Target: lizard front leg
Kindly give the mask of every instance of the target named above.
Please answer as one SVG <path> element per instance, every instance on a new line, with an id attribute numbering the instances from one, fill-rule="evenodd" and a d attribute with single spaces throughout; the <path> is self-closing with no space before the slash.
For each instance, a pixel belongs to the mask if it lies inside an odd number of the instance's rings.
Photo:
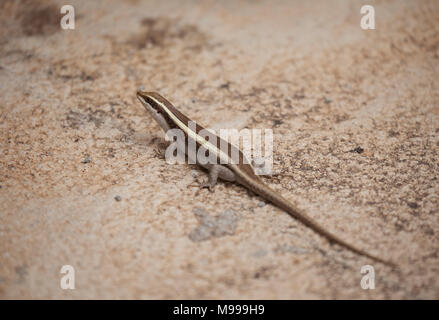
<path id="1" fill-rule="evenodd" d="M 215 165 L 211 165 L 205 168 L 209 170 L 209 176 L 208 181 L 202 184 L 200 188 L 207 188 L 211 191 L 216 184 L 218 179 L 219 178 L 226 181 L 232 182 L 236 180 L 236 177 L 234 172 L 225 166 L 216 164 Z"/>

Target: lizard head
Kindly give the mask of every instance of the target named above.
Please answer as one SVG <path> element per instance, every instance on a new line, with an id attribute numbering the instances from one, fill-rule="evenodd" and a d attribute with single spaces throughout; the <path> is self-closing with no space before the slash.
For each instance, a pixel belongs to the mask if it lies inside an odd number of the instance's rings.
<path id="1" fill-rule="evenodd" d="M 173 125 L 173 123 L 166 111 L 165 107 L 164 98 L 157 93 L 144 91 L 140 88 L 137 92 L 137 97 L 145 108 L 152 116 L 160 126 L 166 133 Z"/>

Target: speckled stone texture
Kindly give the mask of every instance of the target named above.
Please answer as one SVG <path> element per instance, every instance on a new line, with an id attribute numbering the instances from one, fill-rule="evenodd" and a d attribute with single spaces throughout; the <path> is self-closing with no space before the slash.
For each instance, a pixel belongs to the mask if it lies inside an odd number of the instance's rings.
<path id="1" fill-rule="evenodd" d="M 439 81 L 439 1 L 366 1 L 376 8 L 376 31 L 360 29 L 360 9 L 365 1 L 294 1 L 104 1 L 67 1 L 76 8 L 76 30 L 61 30 L 59 8 L 66 1 L 2 1 L 0 5 L 0 298 L 95 299 L 239 298 L 280 299 L 376 299 L 439 298 Z M 163 94 L 186 114 L 210 128 L 271 128 L 274 132 L 274 175 L 263 180 L 338 236 L 374 254 L 398 262 L 397 271 L 333 245 L 281 211 L 236 184 L 220 183 L 214 193 L 189 186 L 207 179 L 203 171 L 192 165 L 166 165 L 162 154 L 167 144 L 160 129 L 134 97 L 138 86 Z M 76 290 L 60 289 L 61 266 L 72 265 L 76 273 Z M 360 268 L 368 263 L 375 267 L 375 290 L 362 290 Z"/>

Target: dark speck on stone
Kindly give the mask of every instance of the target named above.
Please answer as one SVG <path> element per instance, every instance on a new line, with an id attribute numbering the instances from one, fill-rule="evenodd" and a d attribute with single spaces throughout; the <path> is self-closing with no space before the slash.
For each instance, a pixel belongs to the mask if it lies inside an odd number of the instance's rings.
<path id="1" fill-rule="evenodd" d="M 25 265 L 21 265 L 16 267 L 15 266 L 15 271 L 17 274 L 19 278 L 18 282 L 23 282 L 25 277 L 26 277 L 28 272 L 27 271 L 27 266 Z"/>
<path id="2" fill-rule="evenodd" d="M 229 89 L 230 85 L 230 84 L 228 81 L 227 83 L 221 84 L 220 87 L 222 89 Z"/>
<path id="3" fill-rule="evenodd" d="M 90 156 L 87 155 L 83 161 L 84 164 L 90 163 L 91 161 L 91 160 Z"/>
<path id="4" fill-rule="evenodd" d="M 355 153 L 356 153 L 360 154 L 364 152 L 364 149 L 361 147 L 359 146 L 357 147 L 352 150 L 350 150 L 350 152 Z"/>
<path id="5" fill-rule="evenodd" d="M 408 206 L 411 208 L 415 209 L 418 208 L 418 204 L 415 202 L 408 202 Z"/>
<path id="6" fill-rule="evenodd" d="M 122 200 L 121 196 L 118 195 L 113 198 L 118 202 L 120 202 Z"/>

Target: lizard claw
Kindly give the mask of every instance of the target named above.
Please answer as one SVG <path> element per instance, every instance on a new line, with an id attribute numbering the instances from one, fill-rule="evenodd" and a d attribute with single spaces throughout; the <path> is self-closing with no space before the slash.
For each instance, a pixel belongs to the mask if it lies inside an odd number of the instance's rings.
<path id="1" fill-rule="evenodd" d="M 204 182 L 206 183 L 202 183 L 200 187 L 200 189 L 208 188 L 210 192 L 213 192 L 213 189 L 214 185 L 209 182 Z"/>

